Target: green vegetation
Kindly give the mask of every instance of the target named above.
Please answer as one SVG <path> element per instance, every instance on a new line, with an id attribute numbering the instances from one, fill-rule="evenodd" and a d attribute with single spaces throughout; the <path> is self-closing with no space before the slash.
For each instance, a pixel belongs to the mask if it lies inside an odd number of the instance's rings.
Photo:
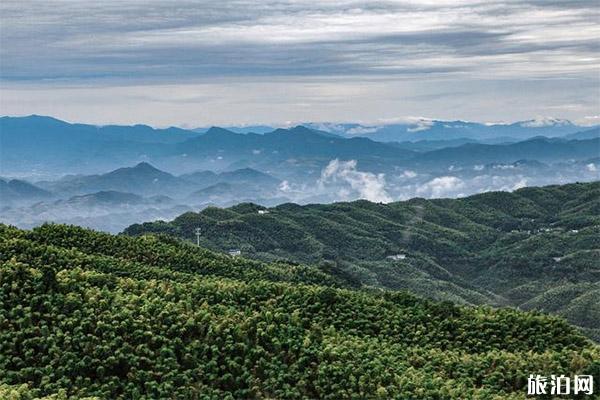
<path id="1" fill-rule="evenodd" d="M 423 296 L 467 304 L 486 304 L 544 311 L 560 315 L 582 328 L 588 336 L 600 341 L 600 262 L 600 182 L 520 189 L 512 193 L 491 192 L 460 199 L 412 200 L 387 204 L 377 204 L 366 201 L 304 206 L 285 204 L 259 214 L 259 205 L 243 204 L 226 209 L 208 208 L 199 213 L 185 213 L 172 222 L 157 222 L 131 226 L 124 232 L 131 235 L 155 232 L 191 239 L 195 228 L 202 227 L 202 246 L 218 250 L 240 248 L 244 256 L 267 261 L 282 261 L 312 264 L 354 286 L 406 289 Z M 405 255 L 394 260 L 389 256 Z"/>
<path id="2" fill-rule="evenodd" d="M 312 267 L 265 263 L 220 255 L 168 237 L 144 236 L 136 238 L 103 234 L 75 227 L 48 225 L 27 232 L 0 224 L 0 398 L 15 399 L 201 399 L 268 398 L 292 399 L 311 398 L 336 399 L 352 398 L 451 399 L 525 399 L 528 374 L 591 374 L 600 378 L 600 349 L 560 318 L 508 309 L 457 306 L 447 302 L 435 302 L 397 291 L 341 289 L 342 281 Z"/>

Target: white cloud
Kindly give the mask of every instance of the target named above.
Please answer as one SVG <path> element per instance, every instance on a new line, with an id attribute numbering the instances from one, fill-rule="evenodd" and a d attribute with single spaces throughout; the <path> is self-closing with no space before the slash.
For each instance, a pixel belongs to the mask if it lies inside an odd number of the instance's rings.
<path id="1" fill-rule="evenodd" d="M 587 170 L 591 172 L 596 172 L 598 171 L 597 167 L 594 163 L 590 163 L 586 165 Z"/>
<path id="2" fill-rule="evenodd" d="M 491 167 L 494 169 L 505 170 L 514 169 L 517 167 L 513 164 L 496 164 Z"/>
<path id="3" fill-rule="evenodd" d="M 391 202 L 392 198 L 387 193 L 385 187 L 385 178 L 384 174 L 377 174 L 357 170 L 357 160 L 341 161 L 337 159 L 330 161 L 328 165 L 323 169 L 318 183 L 321 188 L 328 191 L 332 186 L 339 187 L 338 197 L 349 201 L 353 195 L 353 192 L 357 193 L 358 198 L 369 200 L 375 202 Z M 348 190 L 348 185 L 352 190 Z"/>
<path id="4" fill-rule="evenodd" d="M 569 121 L 562 119 L 551 117 L 540 117 L 527 121 L 522 122 L 520 125 L 524 127 L 535 128 L 539 127 L 558 126 L 569 125 L 570 123 Z"/>
<path id="5" fill-rule="evenodd" d="M 377 127 L 356 126 L 356 127 L 351 128 L 346 131 L 346 134 L 351 135 L 359 135 L 373 133 L 377 132 L 380 129 Z"/>
<path id="6" fill-rule="evenodd" d="M 453 197 L 460 196 L 462 190 L 465 189 L 465 182 L 460 178 L 453 176 L 441 176 L 433 179 L 417 188 L 417 194 L 421 196 L 432 197 Z"/>
<path id="7" fill-rule="evenodd" d="M 408 132 L 417 132 L 429 129 L 431 127 L 434 125 L 434 121 L 423 119 L 418 121 L 412 126 L 407 129 Z"/>
<path id="8" fill-rule="evenodd" d="M 600 124 L 600 115 L 588 115 L 576 121 L 578 125 L 585 126 L 594 126 Z"/>
<path id="9" fill-rule="evenodd" d="M 406 170 L 401 174 L 401 178 L 402 177 L 410 179 L 415 178 L 418 174 L 414 171 L 410 170 Z"/>
<path id="10" fill-rule="evenodd" d="M 527 178 L 523 177 L 520 177 L 513 185 L 509 190 L 513 191 L 527 186 L 528 180 L 527 182 Z"/>
<path id="11" fill-rule="evenodd" d="M 291 191 L 291 187 L 288 181 L 287 180 L 283 180 L 280 184 L 279 186 L 279 190 L 283 192 L 287 192 Z"/>

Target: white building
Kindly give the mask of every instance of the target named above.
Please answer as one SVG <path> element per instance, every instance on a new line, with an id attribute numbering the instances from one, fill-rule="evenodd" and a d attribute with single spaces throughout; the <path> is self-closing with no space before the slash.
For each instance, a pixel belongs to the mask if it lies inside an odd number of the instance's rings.
<path id="1" fill-rule="evenodd" d="M 241 255 L 241 250 L 239 249 L 230 249 L 228 252 L 229 255 L 233 257 L 237 257 Z"/>
<path id="2" fill-rule="evenodd" d="M 406 259 L 406 255 L 404 254 L 394 254 L 396 255 L 392 255 L 385 257 L 388 259 L 390 259 L 395 261 L 402 260 Z"/>

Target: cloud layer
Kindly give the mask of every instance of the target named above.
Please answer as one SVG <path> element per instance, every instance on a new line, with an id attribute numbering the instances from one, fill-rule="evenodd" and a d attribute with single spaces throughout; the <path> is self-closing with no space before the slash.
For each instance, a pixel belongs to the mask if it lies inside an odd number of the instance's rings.
<path id="1" fill-rule="evenodd" d="M 465 106 L 492 92 L 507 101 L 511 88 L 522 87 L 523 104 L 529 104 L 535 93 L 522 81 L 535 81 L 543 110 L 530 106 L 529 116 L 553 114 L 578 118 L 593 117 L 598 104 L 593 87 L 597 85 L 600 41 L 599 10 L 595 1 L 508 0 L 500 2 L 482 2 L 478 0 L 440 1 L 327 1 L 232 0 L 122 1 L 92 2 L 80 0 L 23 1 L 7 0 L 0 3 L 0 79 L 16 101 L 2 100 L 10 112 L 48 110 L 48 104 L 36 104 L 34 90 L 72 90 L 62 98 L 79 93 L 85 103 L 100 90 L 111 92 L 104 99 L 115 95 L 124 85 L 147 89 L 136 103 L 153 109 L 147 114 L 154 115 L 159 102 L 174 104 L 187 111 L 174 114 L 174 122 L 191 115 L 190 97 L 195 107 L 209 102 L 213 94 L 221 95 L 234 111 L 253 111 L 263 120 L 281 115 L 263 110 L 273 104 L 263 100 L 257 108 L 235 103 L 247 84 L 255 82 L 267 91 L 287 92 L 298 101 L 287 105 L 285 118 L 296 119 L 308 113 L 296 109 L 326 107 L 326 112 L 312 119 L 343 119 L 356 113 L 343 99 L 372 104 L 386 119 L 400 115 L 430 115 L 438 118 L 444 109 L 436 100 L 451 92 L 444 100 L 446 112 L 476 120 L 477 108 Z M 359 118 L 374 119 L 375 114 L 368 110 Z M 113 118 L 118 107 L 103 109 Z M 207 82 L 217 86 L 207 96 Z M 566 79 L 573 91 L 565 94 Z M 326 98 L 316 98 L 321 90 Z M 257 96 L 244 101 L 260 101 Z M 311 97 L 310 87 L 318 89 Z M 489 101 L 480 107 L 494 106 Z M 414 113 L 421 105 L 422 113 Z"/>

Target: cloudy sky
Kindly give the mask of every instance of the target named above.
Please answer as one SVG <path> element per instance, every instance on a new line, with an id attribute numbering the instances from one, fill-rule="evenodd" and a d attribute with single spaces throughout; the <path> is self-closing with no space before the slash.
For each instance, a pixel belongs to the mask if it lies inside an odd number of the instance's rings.
<path id="1" fill-rule="evenodd" d="M 3 0 L 0 4 L 0 113 L 4 115 L 46 114 L 72 121 L 96 123 L 146 123 L 158 126 L 173 125 L 188 126 L 331 121 L 377 122 L 419 117 L 481 121 L 511 121 L 550 116 L 570 119 L 587 124 L 600 122 L 600 7 L 598 1 L 507 0 L 503 1 L 461 0 L 383 1 L 243 0 L 109 1 Z"/>

